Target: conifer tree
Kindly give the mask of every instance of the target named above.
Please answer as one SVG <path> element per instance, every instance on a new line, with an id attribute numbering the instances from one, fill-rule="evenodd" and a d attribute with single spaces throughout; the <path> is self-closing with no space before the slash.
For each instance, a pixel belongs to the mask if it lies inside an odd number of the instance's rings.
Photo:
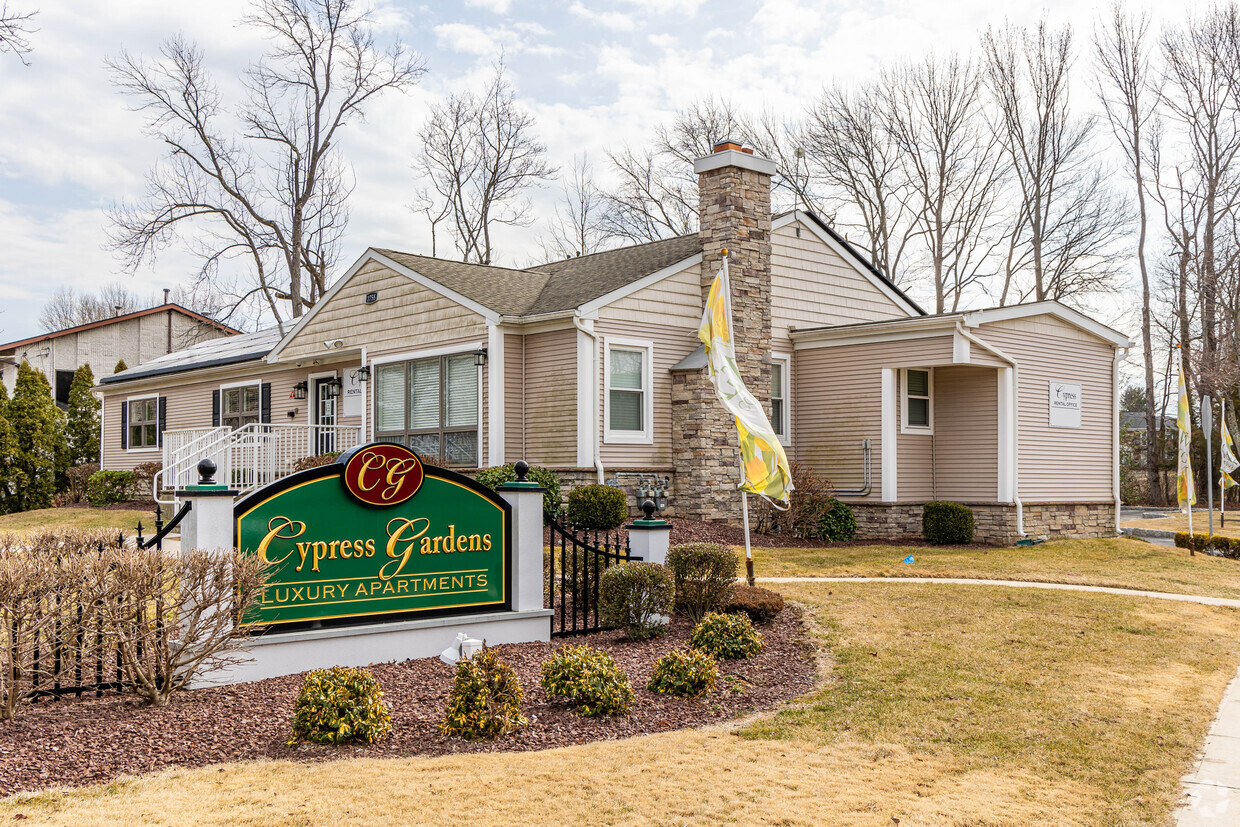
<path id="1" fill-rule="evenodd" d="M 76 370 L 69 390 L 66 428 L 70 465 L 74 466 L 86 463 L 98 463 L 100 459 L 100 402 L 89 390 L 95 383 L 92 369 L 87 362 Z"/>
<path id="2" fill-rule="evenodd" d="M 9 399 L 7 390 L 4 384 L 0 382 L 0 515 L 16 510 L 12 480 L 14 463 L 16 452 L 16 444 L 13 429 L 8 419 L 8 410 Z"/>
<path id="3" fill-rule="evenodd" d="M 115 367 L 113 373 L 118 373 L 127 369 L 128 367 L 123 358 L 117 362 Z"/>
<path id="4" fill-rule="evenodd" d="M 53 400 L 50 386 L 44 374 L 23 361 L 19 368 L 13 396 L 6 406 L 7 418 L 13 432 L 14 449 L 9 484 L 11 492 L 11 511 L 21 511 L 49 507 L 55 488 L 55 479 L 58 429 L 57 424 L 58 411 Z"/>

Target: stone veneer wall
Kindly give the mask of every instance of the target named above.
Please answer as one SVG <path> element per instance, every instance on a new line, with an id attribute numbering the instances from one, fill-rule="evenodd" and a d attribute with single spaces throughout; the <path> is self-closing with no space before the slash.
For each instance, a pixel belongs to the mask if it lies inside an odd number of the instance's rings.
<path id="1" fill-rule="evenodd" d="M 1080 539 L 1116 536 L 1116 514 L 1114 504 L 1047 503 L 1024 505 L 1024 528 L 1029 538 Z M 857 519 L 859 539 L 892 539 L 921 536 L 922 504 L 849 503 Z M 976 542 L 1011 546 L 1018 538 L 1015 506 L 1001 503 L 966 503 L 974 513 Z"/>
<path id="2" fill-rule="evenodd" d="M 728 249 L 736 362 L 747 387 L 764 406 L 769 406 L 771 329 L 771 220 L 770 175 L 741 166 L 729 165 L 699 174 L 699 214 L 703 261 L 701 272 L 703 302 L 722 263 L 721 249 Z M 740 520 L 740 497 L 734 488 L 740 461 L 733 420 L 717 401 L 706 370 L 674 373 L 672 403 L 673 462 L 680 484 L 676 499 L 680 515 L 710 521 Z"/>
<path id="3" fill-rule="evenodd" d="M 580 486 L 597 483 L 597 471 L 593 468 L 567 467 L 549 467 L 559 480 L 561 488 L 561 504 L 566 505 L 568 492 Z M 671 478 L 668 508 L 661 516 L 674 517 L 678 515 L 677 504 L 679 492 L 676 485 L 676 474 L 668 470 L 661 470 L 656 473 L 659 478 L 666 476 Z M 630 516 L 634 518 L 641 516 L 640 504 L 634 493 L 636 480 L 629 478 L 623 478 L 620 483 L 627 496 Z M 614 474 L 614 470 L 606 470 L 605 477 L 610 478 Z M 652 470 L 648 472 L 641 469 L 632 469 L 644 473 L 656 475 Z M 469 476 L 474 476 L 476 472 L 467 472 Z"/>

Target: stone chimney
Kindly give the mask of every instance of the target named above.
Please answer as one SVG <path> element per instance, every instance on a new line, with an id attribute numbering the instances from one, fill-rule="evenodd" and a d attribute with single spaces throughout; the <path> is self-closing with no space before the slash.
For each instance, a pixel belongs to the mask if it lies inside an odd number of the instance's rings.
<path id="1" fill-rule="evenodd" d="M 698 175 L 700 236 L 703 252 L 701 283 L 703 302 L 721 265 L 723 248 L 728 250 L 735 345 L 738 367 L 749 390 L 767 407 L 770 401 L 771 299 L 771 178 L 777 165 L 732 140 L 716 143 L 713 153 L 694 162 L 694 171 Z M 675 500 L 677 515 L 703 520 L 730 521 L 740 518 L 740 496 L 735 488 L 739 478 L 739 458 L 734 422 L 717 401 L 704 364 L 673 371 L 673 457 L 676 470 Z"/>

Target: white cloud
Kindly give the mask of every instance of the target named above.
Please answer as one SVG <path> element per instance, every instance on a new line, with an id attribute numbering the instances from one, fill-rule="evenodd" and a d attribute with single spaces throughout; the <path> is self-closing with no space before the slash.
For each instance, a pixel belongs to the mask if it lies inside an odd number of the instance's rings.
<path id="1" fill-rule="evenodd" d="M 680 15 L 691 17 L 695 16 L 705 0 L 626 0 L 629 4 L 637 7 L 646 13 L 665 14 L 674 13 Z"/>
<path id="2" fill-rule="evenodd" d="M 466 0 L 466 6 L 484 9 L 496 14 L 505 15 L 507 14 L 512 4 L 512 0 Z"/>
<path id="3" fill-rule="evenodd" d="M 571 5 L 569 9 L 571 13 L 580 18 L 603 27 L 612 31 L 623 32 L 632 31 L 637 27 L 631 16 L 620 12 L 608 11 L 597 11 L 586 7 L 580 1 Z"/>

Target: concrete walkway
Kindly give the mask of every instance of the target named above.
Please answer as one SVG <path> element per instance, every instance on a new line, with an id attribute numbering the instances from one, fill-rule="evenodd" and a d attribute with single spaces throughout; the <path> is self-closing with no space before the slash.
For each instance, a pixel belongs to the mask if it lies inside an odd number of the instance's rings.
<path id="1" fill-rule="evenodd" d="M 1174 814 L 1177 827 L 1197 827 L 1201 825 L 1240 825 L 1240 669 L 1226 688 L 1218 711 L 1209 731 L 1201 756 L 1191 772 L 1182 779 L 1184 800 Z M 1103 593 L 1196 603 L 1206 605 L 1240 608 L 1240 600 L 1222 598 L 1085 585 L 1021 581 L 954 578 L 850 577 L 774 577 L 756 579 L 766 583 L 834 583 L 865 582 L 998 586 Z"/>

